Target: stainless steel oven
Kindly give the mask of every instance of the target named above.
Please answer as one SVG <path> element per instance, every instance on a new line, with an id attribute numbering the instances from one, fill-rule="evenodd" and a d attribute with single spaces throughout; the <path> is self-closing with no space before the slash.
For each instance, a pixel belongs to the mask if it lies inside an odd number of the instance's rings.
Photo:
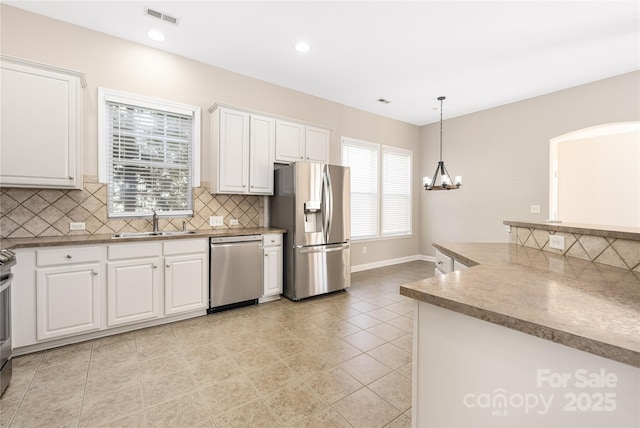
<path id="1" fill-rule="evenodd" d="M 15 264 L 15 254 L 8 250 L 0 250 L 0 397 L 7 387 L 12 376 L 12 367 L 11 354 L 12 350 L 11 339 L 11 286 L 13 275 L 10 268 Z"/>

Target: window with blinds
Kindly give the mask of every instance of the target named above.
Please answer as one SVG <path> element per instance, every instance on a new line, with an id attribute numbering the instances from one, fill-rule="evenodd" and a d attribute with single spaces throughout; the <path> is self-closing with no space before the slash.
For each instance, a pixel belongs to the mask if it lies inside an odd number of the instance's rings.
<path id="1" fill-rule="evenodd" d="M 383 145 L 382 152 L 382 236 L 397 235 L 402 235 L 411 233 L 411 192 L 412 160 L 411 151 L 391 147 Z"/>
<path id="2" fill-rule="evenodd" d="M 351 168 L 351 235 L 354 240 L 399 235 L 411 234 L 411 214 L 412 198 L 411 187 L 412 165 L 412 151 L 343 137 L 342 142 L 342 164 Z"/>
<path id="3" fill-rule="evenodd" d="M 359 239 L 378 236 L 378 224 L 378 156 L 379 146 L 375 144 L 344 138 L 342 142 L 342 165 L 350 167 L 351 173 L 351 235 L 353 239 Z"/>
<path id="4" fill-rule="evenodd" d="M 102 122 L 100 128 L 104 153 L 104 167 L 100 175 L 107 184 L 107 205 L 109 217 L 137 217 L 151 215 L 154 210 L 160 215 L 171 216 L 193 216 L 193 188 L 195 184 L 195 165 L 199 163 L 197 146 L 199 146 L 199 108 L 164 102 L 155 102 L 146 98 L 137 99 L 131 95 L 124 96 L 102 91 L 101 96 Z"/>

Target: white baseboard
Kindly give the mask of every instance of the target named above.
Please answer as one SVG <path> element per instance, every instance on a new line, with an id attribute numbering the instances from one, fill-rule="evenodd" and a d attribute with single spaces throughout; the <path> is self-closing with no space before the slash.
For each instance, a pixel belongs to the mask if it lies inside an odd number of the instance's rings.
<path id="1" fill-rule="evenodd" d="M 433 262 L 435 262 L 435 258 L 432 256 L 418 255 L 409 256 L 393 259 L 384 260 L 382 261 L 364 264 L 351 266 L 351 273 L 387 266 L 419 260 Z"/>

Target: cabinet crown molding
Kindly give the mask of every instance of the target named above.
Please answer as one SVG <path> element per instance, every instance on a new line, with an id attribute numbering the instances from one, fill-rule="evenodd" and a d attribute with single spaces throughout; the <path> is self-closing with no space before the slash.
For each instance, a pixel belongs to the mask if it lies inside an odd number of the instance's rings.
<path id="1" fill-rule="evenodd" d="M 38 68 L 54 72 L 62 73 L 75 76 L 80 79 L 80 83 L 82 88 L 87 88 L 87 83 L 85 73 L 78 71 L 55 66 L 34 61 L 26 59 L 15 57 L 3 54 L 0 54 L 0 62 L 9 62 L 15 64 Z"/>

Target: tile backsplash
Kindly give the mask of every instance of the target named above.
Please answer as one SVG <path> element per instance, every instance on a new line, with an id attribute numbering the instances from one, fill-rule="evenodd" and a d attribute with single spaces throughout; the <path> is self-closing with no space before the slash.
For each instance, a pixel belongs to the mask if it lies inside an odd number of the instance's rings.
<path id="1" fill-rule="evenodd" d="M 92 234 L 108 234 L 122 232 L 150 231 L 152 227 L 150 218 L 108 219 L 106 205 L 106 184 L 98 183 L 96 177 L 85 176 L 83 190 L 31 189 L 21 188 L 0 188 L 0 238 L 46 237 L 55 236 Z M 194 188 L 194 216 L 189 218 L 159 219 L 160 230 L 178 230 L 182 228 L 182 221 L 187 220 L 188 229 L 210 229 L 209 216 L 224 216 L 225 225 L 218 228 L 251 228 L 264 226 L 264 197 L 252 195 L 229 195 L 209 193 L 209 183 L 203 182 L 200 187 Z M 70 222 L 84 222 L 87 230 L 73 231 L 69 227 Z M 239 219 L 239 226 L 229 226 L 230 219 Z"/>
<path id="2" fill-rule="evenodd" d="M 555 253 L 629 270 L 640 272 L 640 241 L 583 234 L 554 231 L 523 227 L 511 227 L 511 242 L 527 247 Z M 563 251 L 549 247 L 549 234 L 564 236 L 565 248 Z"/>

